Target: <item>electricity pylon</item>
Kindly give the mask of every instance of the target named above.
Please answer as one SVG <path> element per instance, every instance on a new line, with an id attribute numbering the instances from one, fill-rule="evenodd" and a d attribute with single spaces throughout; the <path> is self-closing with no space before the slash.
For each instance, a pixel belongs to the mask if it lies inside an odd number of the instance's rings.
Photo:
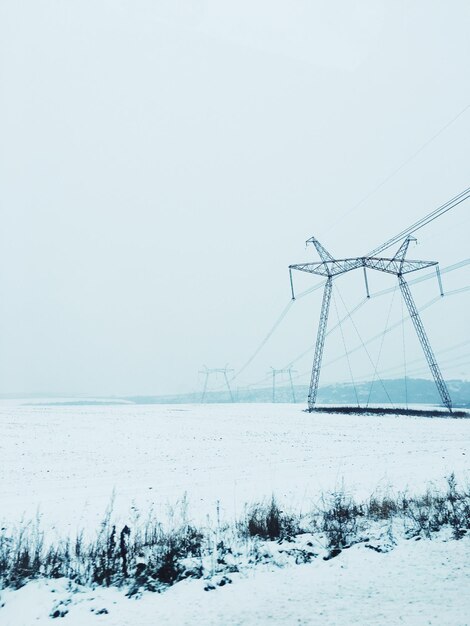
<path id="1" fill-rule="evenodd" d="M 281 369 L 276 369 L 271 366 L 272 374 L 272 402 L 275 403 L 276 401 L 275 396 L 276 398 L 276 376 L 279 374 L 287 374 L 289 378 L 292 400 L 295 404 L 296 401 L 293 383 L 292 377 L 292 373 L 296 371 L 291 368 L 292 367 Z"/>
<path id="2" fill-rule="evenodd" d="M 292 296 L 295 299 L 292 277 L 292 270 L 298 270 L 326 277 L 316 343 L 308 400 L 308 410 L 313 411 L 316 403 L 321 367 L 332 289 L 333 279 L 340 275 L 356 269 L 362 268 L 364 273 L 366 292 L 367 297 L 370 298 L 366 269 L 371 269 L 395 275 L 398 279 L 399 286 L 436 385 L 443 404 L 452 412 L 452 401 L 446 384 L 443 378 L 411 293 L 409 286 L 403 275 L 435 265 L 441 297 L 443 293 L 438 263 L 433 261 L 410 260 L 405 258 L 411 241 L 417 241 L 414 237 L 408 236 L 400 246 L 395 255 L 391 258 L 369 256 L 341 259 L 334 259 L 328 251 L 313 237 L 305 243 L 314 245 L 322 262 L 289 265 Z"/>
<path id="3" fill-rule="evenodd" d="M 230 400 L 233 404 L 234 400 L 233 395 L 230 386 L 227 374 L 235 371 L 232 369 L 228 369 L 226 365 L 224 368 L 208 368 L 203 365 L 204 369 L 199 371 L 199 373 L 205 374 L 205 378 L 203 391 L 201 399 L 201 403 L 204 403 L 206 395 L 208 384 L 209 379 L 211 375 L 216 374 L 221 374 L 223 375 L 228 392 L 229 392 Z"/>

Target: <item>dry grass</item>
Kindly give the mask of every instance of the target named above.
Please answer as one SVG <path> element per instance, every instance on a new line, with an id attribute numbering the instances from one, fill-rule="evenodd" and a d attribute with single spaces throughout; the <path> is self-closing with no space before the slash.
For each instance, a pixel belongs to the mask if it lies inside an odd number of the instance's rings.
<path id="1" fill-rule="evenodd" d="M 5 527 L 0 530 L 0 587 L 20 587 L 32 579 L 65 577 L 80 584 L 125 587 L 130 595 L 144 589 L 157 591 L 187 577 L 210 577 L 212 570 L 208 563 L 217 563 L 217 571 L 237 571 L 232 558 L 242 544 L 252 543 L 252 550 L 259 550 L 259 542 L 291 540 L 302 533 L 308 532 L 326 538 L 325 548 L 338 552 L 353 543 L 363 540 L 363 531 L 375 523 L 386 521 L 400 520 L 403 524 L 406 537 L 424 536 L 429 538 L 444 527 L 450 528 L 455 539 L 459 539 L 470 530 L 470 491 L 458 488 L 454 475 L 447 478 L 447 488 L 442 491 L 428 489 L 422 496 L 372 497 L 366 502 L 359 504 L 343 492 L 337 492 L 323 498 L 321 506 L 305 515 L 284 511 L 273 496 L 270 501 L 255 504 L 247 508 L 242 519 L 231 525 L 215 529 L 200 529 L 188 522 L 185 511 L 180 512 L 178 524 L 174 520 L 170 530 L 154 519 L 118 527 L 112 523 L 112 509 L 108 510 L 93 540 L 85 539 L 83 534 L 48 543 L 38 520 L 24 523 L 11 531 Z"/>

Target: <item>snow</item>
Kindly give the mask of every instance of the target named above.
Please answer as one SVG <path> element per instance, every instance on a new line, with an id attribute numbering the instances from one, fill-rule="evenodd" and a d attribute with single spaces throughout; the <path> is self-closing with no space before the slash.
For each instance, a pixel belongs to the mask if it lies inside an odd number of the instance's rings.
<path id="1" fill-rule="evenodd" d="M 0 404 L 0 490 L 2 523 L 7 526 L 40 515 L 42 527 L 59 535 L 82 528 L 94 530 L 113 497 L 113 516 L 124 520 L 153 511 L 164 518 L 169 507 L 187 494 L 191 514 L 196 522 L 215 516 L 218 502 L 225 518 L 234 519 L 248 502 L 272 495 L 295 509 L 309 510 L 322 494 L 343 487 L 358 499 L 369 497 L 373 491 L 398 491 L 421 492 L 432 482 L 442 486 L 445 476 L 455 471 L 459 483 L 470 482 L 469 452 L 470 420 L 398 416 L 309 415 L 299 405 L 277 404 L 218 405 L 26 406 L 11 401 Z M 103 623 L 112 626 L 146 626 L 169 623 L 177 625 L 334 624 L 393 624 L 462 626 L 470 624 L 469 577 L 470 535 L 456 542 L 443 535 L 431 540 L 400 540 L 392 551 L 378 554 L 360 542 L 329 561 L 318 558 L 305 565 L 250 569 L 231 575 L 232 583 L 204 592 L 205 580 L 184 580 L 162 593 L 145 592 L 139 599 L 128 599 L 122 589 L 80 588 L 65 581 L 32 581 L 19 590 L 0 591 L 0 623 L 4 626 L 45 626 L 56 611 L 71 626 Z"/>
<path id="2" fill-rule="evenodd" d="M 80 626 L 103 623 L 109 626 L 154 626 L 158 624 L 220 626 L 276 624 L 323 625 L 407 625 L 464 626 L 469 624 L 470 605 L 468 594 L 470 579 L 468 568 L 470 561 L 470 536 L 459 541 L 427 540 L 402 542 L 391 552 L 379 554 L 361 544 L 355 545 L 330 561 L 316 560 L 312 563 L 268 572 L 256 572 L 210 592 L 203 591 L 204 581 L 185 580 L 161 594 L 147 592 L 140 599 L 129 599 L 119 590 L 106 588 L 69 590 L 66 581 L 34 581 L 18 591 L 5 590 L 1 596 L 5 605 L 0 614 L 2 626 L 50 625 L 50 615 L 58 609 L 67 611 L 63 622 L 69 626 Z M 108 613 L 98 614 L 104 608 Z"/>
<path id="3" fill-rule="evenodd" d="M 191 513 L 199 522 L 214 514 L 218 501 L 223 515 L 230 519 L 241 513 L 244 503 L 274 495 L 293 509 L 309 508 L 320 494 L 343 486 L 358 498 L 368 497 L 373 491 L 386 489 L 420 491 L 431 481 L 441 482 L 453 470 L 462 481 L 469 479 L 470 420 L 463 419 L 324 415 L 305 414 L 300 405 L 278 404 L 215 405 L 33 406 L 16 406 L 6 402 L 0 409 L 0 445 L 1 473 L 0 478 L 1 518 L 8 523 L 40 513 L 45 524 L 72 531 L 79 527 L 95 528 L 114 494 L 114 514 L 129 519 L 129 513 L 147 512 L 151 506 L 160 516 L 187 493 Z"/>

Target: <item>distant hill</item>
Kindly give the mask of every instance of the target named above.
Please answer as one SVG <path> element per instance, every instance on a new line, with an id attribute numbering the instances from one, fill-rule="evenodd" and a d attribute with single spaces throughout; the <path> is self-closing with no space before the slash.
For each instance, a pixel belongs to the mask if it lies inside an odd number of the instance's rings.
<path id="1" fill-rule="evenodd" d="M 391 379 L 372 382 L 361 382 L 354 387 L 351 383 L 340 383 L 323 386 L 319 388 L 317 403 L 322 404 L 380 404 L 441 404 L 434 382 L 426 379 L 408 378 L 405 383 L 405 379 Z M 12 394 L 0 396 L 4 398 L 22 398 L 30 401 L 31 405 L 41 404 L 70 406 L 85 405 L 136 404 L 201 404 L 202 392 L 197 393 L 166 395 L 147 395 L 95 397 L 51 394 Z M 239 403 L 269 403 L 273 401 L 272 386 L 261 388 L 233 388 L 233 401 Z M 449 380 L 447 384 L 455 407 L 470 408 L 470 381 L 458 380 Z M 231 399 L 228 391 L 207 391 L 204 403 L 230 403 Z M 281 403 L 293 402 L 291 389 L 287 386 L 276 387 L 275 401 Z M 304 385 L 294 386 L 295 399 L 296 403 L 307 404 L 308 386 Z"/>
<path id="2" fill-rule="evenodd" d="M 389 379 L 382 382 L 376 381 L 372 386 L 370 382 L 357 384 L 355 389 L 351 383 L 334 384 L 320 387 L 318 394 L 318 404 L 354 404 L 358 401 L 362 404 L 368 401 L 373 404 L 402 403 L 440 404 L 440 399 L 433 380 L 411 378 L 406 380 L 406 387 L 404 379 Z M 199 403 L 201 399 L 201 393 L 161 396 L 130 396 L 123 399 L 137 404 L 172 403 Z M 246 388 L 233 390 L 234 402 L 249 403 L 272 402 L 272 387 L 257 389 Z M 453 402 L 456 406 L 470 407 L 470 381 L 452 380 L 447 382 Z M 228 391 L 206 392 L 205 403 L 226 403 L 231 401 Z M 276 387 L 276 402 L 292 402 L 292 395 L 290 387 Z M 308 386 L 294 386 L 296 402 L 306 403 L 308 392 Z"/>

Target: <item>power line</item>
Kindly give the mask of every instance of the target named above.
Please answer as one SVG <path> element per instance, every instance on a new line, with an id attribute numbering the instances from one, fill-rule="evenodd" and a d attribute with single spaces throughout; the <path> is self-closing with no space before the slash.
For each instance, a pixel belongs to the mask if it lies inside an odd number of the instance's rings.
<path id="1" fill-rule="evenodd" d="M 413 160 L 429 145 L 462 116 L 466 111 L 470 109 L 470 104 L 468 104 L 448 122 L 433 135 L 413 153 L 406 159 L 369 192 L 364 196 L 352 207 L 341 214 L 335 222 L 325 231 L 328 232 L 348 215 L 355 211 L 367 200 Z"/>
<path id="2" fill-rule="evenodd" d="M 433 212 L 404 231 L 403 231 L 374 250 L 369 255 L 377 254 L 391 245 L 400 239 L 418 230 L 438 217 L 456 206 L 468 198 L 470 194 L 470 187 L 463 192 L 437 209 Z M 346 213 L 350 213 L 355 210 L 367 199 L 374 193 L 383 186 L 402 169 L 415 158 L 431 143 L 462 116 L 466 111 L 470 109 L 470 103 L 460 111 L 448 122 L 433 135 L 384 179 L 370 192 Z M 256 349 L 249 358 L 235 374 L 231 380 L 235 380 L 251 363 L 267 342 L 275 331 L 290 309 L 292 302 L 291 300 L 286 306 L 268 333 Z M 323 281 L 299 294 L 296 299 L 302 298 L 311 293 L 323 287 Z"/>
<path id="3" fill-rule="evenodd" d="M 371 257 L 378 255 L 384 250 L 399 242 L 406 237 L 413 234 L 436 219 L 457 206 L 469 198 L 470 198 L 470 186 L 465 189 L 456 196 L 434 210 L 410 226 L 400 232 L 396 235 L 365 255 Z"/>
<path id="4" fill-rule="evenodd" d="M 356 399 L 357 407 L 360 404 L 356 386 L 354 377 L 349 357 L 347 353 L 346 343 L 345 340 L 341 320 L 340 320 L 334 292 L 333 293 L 333 301 L 335 308 L 342 339 L 344 351 L 346 355 L 350 377 L 352 382 Z"/>
<path id="5" fill-rule="evenodd" d="M 462 192 L 430 213 L 396 235 L 377 248 L 371 251 L 367 256 L 374 256 L 397 242 L 404 237 L 413 233 L 422 228 L 453 208 L 470 197 L 470 186 Z M 236 380 L 247 369 L 263 348 L 277 329 L 292 307 L 294 300 L 291 299 L 285 306 L 269 331 L 244 364 L 238 369 L 230 380 L 230 382 Z M 296 295 L 296 300 L 301 299 L 310 294 L 324 287 L 325 282 L 323 281 Z M 462 265 L 470 263 L 470 258 L 460 262 Z M 428 276 L 423 276 L 419 280 L 426 280 Z M 388 291 L 384 289 L 384 294 Z M 409 282 L 417 282 L 416 278 L 414 281 Z"/>
<path id="6" fill-rule="evenodd" d="M 441 269 L 441 274 L 454 271 L 466 265 L 470 264 L 470 259 L 465 259 L 461 261 Z M 289 361 L 285 367 L 292 366 L 313 350 L 316 344 L 311 344 L 309 347 L 297 356 Z M 435 272 L 431 272 L 409 281 L 409 284 L 415 284 L 419 282 L 435 278 Z M 396 290 L 396 286 L 371 294 L 371 298 L 375 299 L 382 296 L 393 292 Z M 348 314 L 340 320 L 340 321 L 327 331 L 326 336 L 328 336 L 336 330 L 348 317 Z M 350 314 L 353 315 L 369 300 L 365 297 L 351 310 Z M 451 295 L 468 290 L 470 288 L 465 287 L 445 293 L 447 295 Z M 258 382 L 253 384 L 254 386 L 265 380 L 265 377 Z M 432 302 L 439 300 L 438 298 L 432 300 Z"/>
<path id="7" fill-rule="evenodd" d="M 327 337 L 335 331 L 336 329 L 341 328 L 342 323 L 347 320 L 350 315 L 354 315 L 368 300 L 364 298 L 347 314 L 341 319 L 331 328 L 327 331 L 325 336 Z M 316 344 L 313 344 L 304 351 L 299 355 L 290 361 L 288 365 L 292 365 L 311 352 L 314 348 Z"/>
<path id="8" fill-rule="evenodd" d="M 365 351 L 368 358 L 373 368 L 374 367 L 374 363 L 367 348 L 365 343 L 362 338 L 352 316 L 348 312 L 348 316 L 351 322 L 360 341 L 362 346 Z M 393 404 L 389 395 L 381 378 L 377 375 L 383 389 L 389 400 L 390 404 L 394 405 Z M 347 308 L 343 299 L 340 292 L 338 291 L 341 300 L 347 312 Z"/>
<path id="9" fill-rule="evenodd" d="M 378 376 L 378 368 L 381 355 L 385 337 L 387 333 L 383 331 L 377 359 L 375 365 L 372 382 L 370 386 L 369 393 L 367 401 L 366 406 L 368 406 L 371 398 L 376 375 Z M 391 313 L 396 292 L 396 287 L 395 287 L 390 304 L 386 322 L 385 329 L 387 329 L 389 325 L 390 317 Z"/>
<path id="10" fill-rule="evenodd" d="M 298 361 L 305 356 L 310 353 L 314 346 L 310 346 L 299 355 L 289 361 L 284 365 L 282 369 L 287 369 L 292 366 Z M 257 386 L 271 378 L 270 373 L 256 381 L 247 385 L 246 388 L 257 387 Z M 340 325 L 349 317 L 346 314 L 342 319 L 326 332 L 326 337 L 328 336 L 336 330 L 341 327 Z M 357 304 L 350 313 L 352 315 L 367 302 L 367 298 L 365 298 Z"/>
<path id="11" fill-rule="evenodd" d="M 367 301 L 366 297 L 358 303 L 353 309 L 331 328 L 327 331 L 326 336 L 328 336 L 338 329 L 348 317 L 354 315 Z M 286 369 L 292 366 L 310 353 L 314 348 L 316 344 L 312 344 L 305 350 L 287 363 L 282 369 Z M 470 258 L 444 268 L 441 272 L 450 272 L 470 263 Z M 243 389 L 255 388 L 271 378 L 270 374 L 244 386 Z M 448 297 L 470 291 L 470 286 L 466 286 L 445 292 L 445 297 Z M 441 296 L 436 296 L 421 307 L 419 311 L 423 311 L 442 300 Z M 397 322 L 388 327 L 386 333 L 390 332 L 401 326 L 410 316 L 406 316 Z M 392 288 L 380 291 L 370 296 L 374 299 L 395 291 L 397 287 Z M 325 363 L 323 367 L 327 367 L 345 358 L 347 354 L 343 354 Z M 436 277 L 434 273 L 431 273 L 409 282 L 411 284 Z M 364 342 L 366 345 L 381 338 L 383 333 L 381 332 L 368 339 Z M 297 380 L 309 374 L 310 370 L 299 373 L 292 380 Z M 362 345 L 358 345 L 348 351 L 348 356 L 353 353 L 361 349 Z M 460 344 L 464 346 L 467 342 Z M 442 349 L 439 353 L 446 351 Z"/>
<path id="12" fill-rule="evenodd" d="M 418 309 L 420 313 L 440 301 L 442 301 L 441 297 L 437 296 L 429 301 Z M 446 297 L 448 297 L 470 291 L 470 286 L 459 288 L 446 293 Z M 347 355 L 341 355 L 326 362 L 323 367 L 327 367 L 343 359 Z M 383 333 L 379 333 L 364 341 L 364 344 L 367 345 L 381 338 Z M 401 320 L 390 326 L 385 332 L 388 333 L 401 326 Z M 353 348 L 348 351 L 349 355 L 356 352 L 362 348 L 362 344 L 358 344 Z M 298 374 L 294 379 L 295 380 L 306 376 L 311 372 L 308 370 Z M 404 318 L 405 321 L 409 319 L 409 315 Z M 441 353 L 448 349 L 446 349 L 439 352 Z M 460 345 L 465 345 L 465 342 Z"/>
<path id="13" fill-rule="evenodd" d="M 247 360 L 235 373 L 229 380 L 230 383 L 237 379 L 246 369 L 252 362 L 256 357 L 269 340 L 289 311 L 293 304 L 293 300 L 289 300 L 288 304 L 284 308 L 266 335 L 251 355 Z"/>
<path id="14" fill-rule="evenodd" d="M 448 364 L 460 360 L 464 358 L 468 358 L 469 354 L 467 351 L 465 354 L 451 357 L 445 358 L 440 363 Z M 423 360 L 421 356 L 412 360 L 408 362 L 408 365 L 416 364 L 418 363 L 421 364 L 418 368 L 415 366 L 410 369 L 413 373 L 416 369 L 421 370 L 426 370 L 426 366 L 422 365 Z M 445 353 L 462 347 L 469 344 L 470 340 L 462 343 L 456 344 L 454 346 L 442 349 L 436 352 L 441 355 Z M 398 364 L 384 369 L 381 369 L 381 373 L 389 373 L 399 369 L 402 367 L 402 364 Z"/>

